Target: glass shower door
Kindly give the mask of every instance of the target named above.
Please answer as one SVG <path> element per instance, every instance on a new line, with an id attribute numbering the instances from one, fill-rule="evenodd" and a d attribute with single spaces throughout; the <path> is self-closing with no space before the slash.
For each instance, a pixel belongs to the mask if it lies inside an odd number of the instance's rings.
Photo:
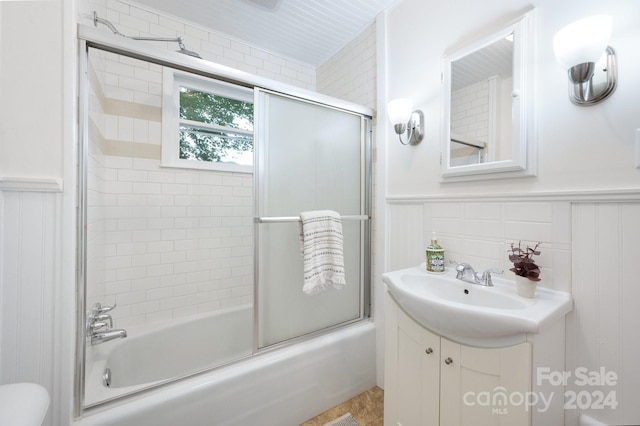
<path id="1" fill-rule="evenodd" d="M 256 232 L 258 344 L 260 348 L 361 318 L 365 312 L 364 299 L 365 264 L 368 253 L 368 207 L 366 177 L 368 118 L 358 114 L 265 91 L 259 91 L 256 103 L 258 107 L 256 155 Z M 348 218 L 343 219 L 345 274 L 347 284 L 340 290 L 330 289 L 311 297 L 303 292 L 303 266 L 299 242 L 299 213 L 313 210 L 333 210 Z"/>

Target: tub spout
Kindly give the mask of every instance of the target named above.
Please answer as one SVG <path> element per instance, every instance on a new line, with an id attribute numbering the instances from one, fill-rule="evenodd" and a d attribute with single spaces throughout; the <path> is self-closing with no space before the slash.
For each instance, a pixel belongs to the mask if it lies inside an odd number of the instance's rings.
<path id="1" fill-rule="evenodd" d="M 96 332 L 91 335 L 91 345 L 95 345 L 119 338 L 126 338 L 127 334 L 126 330 L 122 329 L 113 329 L 115 330 L 102 331 Z"/>

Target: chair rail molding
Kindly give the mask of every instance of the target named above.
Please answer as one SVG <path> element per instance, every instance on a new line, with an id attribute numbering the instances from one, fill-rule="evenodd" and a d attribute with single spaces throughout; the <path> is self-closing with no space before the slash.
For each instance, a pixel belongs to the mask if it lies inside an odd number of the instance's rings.
<path id="1" fill-rule="evenodd" d="M 503 193 L 505 194 L 487 193 L 434 194 L 388 195 L 385 198 L 387 204 L 408 204 L 430 202 L 451 202 L 462 201 L 501 202 L 508 201 L 512 202 L 521 201 L 556 201 L 579 202 L 623 202 L 627 201 L 631 202 L 640 200 L 640 188 L 613 188 L 609 189 L 583 190 L 564 190 L 541 192 Z"/>
<path id="2" fill-rule="evenodd" d="M 12 191 L 35 192 L 63 192 L 63 180 L 58 178 L 44 178 L 0 176 L 0 191 Z"/>

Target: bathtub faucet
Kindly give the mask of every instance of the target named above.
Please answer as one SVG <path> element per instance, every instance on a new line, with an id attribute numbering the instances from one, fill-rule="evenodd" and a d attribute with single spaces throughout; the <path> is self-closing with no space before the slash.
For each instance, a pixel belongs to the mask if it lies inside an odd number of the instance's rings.
<path id="1" fill-rule="evenodd" d="M 111 316 L 106 312 L 109 312 L 115 308 L 116 304 L 112 306 L 103 306 L 99 303 L 95 303 L 92 308 L 87 321 L 87 336 L 91 345 L 94 345 L 118 338 L 123 338 L 127 337 L 127 332 L 123 329 L 111 329 L 113 326 L 113 321 Z"/>
<path id="2" fill-rule="evenodd" d="M 94 332 L 91 336 L 91 345 L 94 345 L 109 341 L 118 338 L 123 338 L 127 337 L 127 332 L 123 329 L 115 329 L 111 330 L 98 332 Z"/>

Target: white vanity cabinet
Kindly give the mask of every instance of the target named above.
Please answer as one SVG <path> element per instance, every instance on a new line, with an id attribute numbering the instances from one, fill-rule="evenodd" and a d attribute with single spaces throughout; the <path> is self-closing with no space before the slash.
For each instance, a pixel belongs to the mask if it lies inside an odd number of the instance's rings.
<path id="1" fill-rule="evenodd" d="M 385 425 L 390 426 L 444 425 L 448 426 L 467 425 L 496 425 L 525 426 L 531 424 L 531 412 L 522 399 L 531 391 L 532 363 L 532 345 L 528 340 L 510 347 L 482 348 L 463 345 L 432 333 L 414 321 L 398 306 L 390 295 L 386 293 L 385 308 Z"/>
<path id="2" fill-rule="evenodd" d="M 530 414 L 525 404 L 515 405 L 510 404 L 509 398 L 515 395 L 521 395 L 523 399 L 527 392 L 531 390 L 531 344 L 527 342 L 504 348 L 476 348 L 455 343 L 445 338 L 441 338 L 440 391 L 440 425 L 499 425 L 522 426 L 530 425 Z"/>

